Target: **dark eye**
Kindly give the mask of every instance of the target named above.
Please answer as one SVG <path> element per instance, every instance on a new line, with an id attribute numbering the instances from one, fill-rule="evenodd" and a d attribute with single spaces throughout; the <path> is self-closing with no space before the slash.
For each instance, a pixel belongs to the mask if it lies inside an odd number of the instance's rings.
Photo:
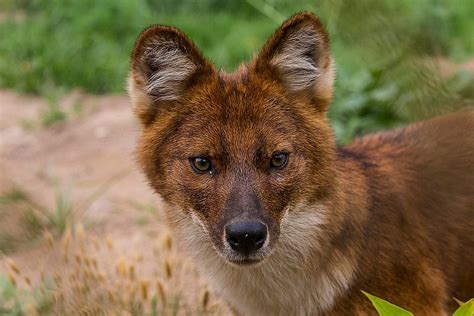
<path id="1" fill-rule="evenodd" d="M 190 162 L 192 167 L 195 172 L 200 173 L 205 173 L 211 171 L 212 166 L 210 160 L 206 158 L 202 157 L 193 157 L 195 158 L 190 158 Z"/>
<path id="2" fill-rule="evenodd" d="M 288 153 L 275 153 L 271 158 L 270 163 L 270 167 L 275 168 L 281 169 L 285 167 L 287 167 L 286 166 L 288 162 Z"/>

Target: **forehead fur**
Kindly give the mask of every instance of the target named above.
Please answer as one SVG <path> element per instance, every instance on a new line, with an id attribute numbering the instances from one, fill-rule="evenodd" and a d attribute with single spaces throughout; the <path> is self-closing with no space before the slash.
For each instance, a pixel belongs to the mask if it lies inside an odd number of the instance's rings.
<path id="1" fill-rule="evenodd" d="M 269 151 L 284 150 L 298 150 L 298 143 L 302 144 L 302 136 L 309 137 L 305 132 L 322 128 L 307 125 L 316 125 L 316 121 L 324 123 L 325 118 L 306 106 L 304 101 L 295 96 L 285 95 L 284 90 L 252 74 L 240 72 L 231 74 L 223 74 L 214 82 L 202 87 L 182 100 L 183 105 L 173 105 L 174 110 L 168 111 L 169 121 L 165 125 L 161 119 L 156 123 L 165 134 L 166 138 L 162 142 L 171 144 L 173 152 L 185 154 L 218 154 L 223 151 L 230 151 L 241 152 L 245 149 Z"/>

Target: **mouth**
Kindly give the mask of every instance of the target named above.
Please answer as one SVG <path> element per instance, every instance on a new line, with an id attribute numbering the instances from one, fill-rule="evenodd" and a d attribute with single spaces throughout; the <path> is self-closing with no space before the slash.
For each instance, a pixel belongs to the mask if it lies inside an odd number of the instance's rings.
<path id="1" fill-rule="evenodd" d="M 253 266 L 263 261 L 263 259 L 245 258 L 241 258 L 243 259 L 229 259 L 228 262 L 230 262 L 232 264 L 239 266 Z"/>

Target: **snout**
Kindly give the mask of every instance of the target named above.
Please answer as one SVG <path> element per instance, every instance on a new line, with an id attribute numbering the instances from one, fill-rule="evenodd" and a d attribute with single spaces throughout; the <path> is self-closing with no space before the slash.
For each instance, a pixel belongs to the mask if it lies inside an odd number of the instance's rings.
<path id="1" fill-rule="evenodd" d="M 231 223 L 225 226 L 226 240 L 227 242 L 232 249 L 242 255 L 247 256 L 255 252 L 261 248 L 264 244 L 267 238 L 267 226 L 259 221 L 241 221 L 237 222 Z"/>

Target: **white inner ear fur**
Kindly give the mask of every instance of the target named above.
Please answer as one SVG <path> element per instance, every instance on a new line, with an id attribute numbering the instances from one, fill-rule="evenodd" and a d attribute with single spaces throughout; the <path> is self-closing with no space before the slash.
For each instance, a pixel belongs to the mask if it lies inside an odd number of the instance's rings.
<path id="1" fill-rule="evenodd" d="M 327 63 L 325 59 L 329 57 L 329 52 L 320 52 L 323 56 L 317 56 L 318 50 L 322 44 L 322 39 L 314 30 L 306 28 L 302 28 L 289 36 L 284 43 L 280 51 L 270 60 L 270 64 L 277 68 L 281 73 L 285 82 L 290 90 L 297 91 L 304 90 L 313 87 L 318 90 L 321 88 L 327 88 L 332 86 L 333 76 L 332 62 Z M 323 65 L 330 65 L 323 68 Z M 316 91 L 320 93 L 325 91 Z"/>
<path id="2" fill-rule="evenodd" d="M 180 95 L 183 82 L 188 79 L 190 75 L 194 72 L 197 66 L 173 41 L 156 41 L 149 44 L 145 52 L 145 60 L 154 71 L 148 79 L 145 89 L 146 93 L 155 97 L 159 100 L 174 100 Z"/>

